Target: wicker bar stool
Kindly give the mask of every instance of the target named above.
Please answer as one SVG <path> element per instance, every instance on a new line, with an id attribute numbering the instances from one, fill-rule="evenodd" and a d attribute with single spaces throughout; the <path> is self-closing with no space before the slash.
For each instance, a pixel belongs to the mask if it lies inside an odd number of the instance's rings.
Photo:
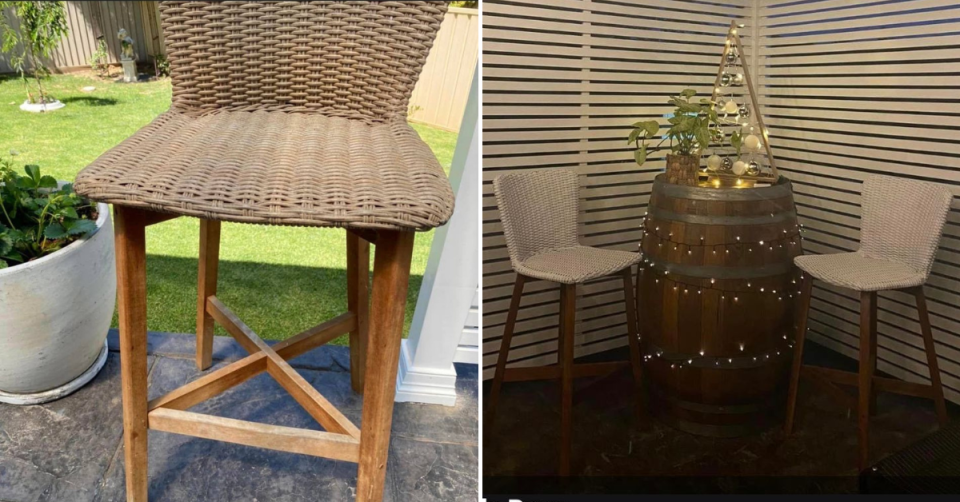
<path id="1" fill-rule="evenodd" d="M 506 174 L 494 179 L 494 188 L 512 266 L 516 273 L 516 280 L 501 343 L 487 408 L 491 422 L 495 416 L 502 382 L 553 379 L 560 379 L 562 389 L 560 475 L 570 475 L 573 378 L 604 375 L 624 366 L 627 362 L 574 364 L 574 346 L 577 285 L 593 279 L 614 275 L 622 276 L 631 364 L 639 403 L 642 375 L 637 323 L 630 268 L 641 260 L 638 253 L 581 246 L 577 235 L 579 190 L 577 172 L 565 169 L 545 169 L 527 172 Z M 560 318 L 558 364 L 544 367 L 506 368 L 513 333 L 525 283 L 538 279 L 560 283 Z"/>
<path id="2" fill-rule="evenodd" d="M 868 464 L 868 433 L 869 417 L 876 409 L 876 391 L 882 391 L 930 398 L 934 401 L 940 425 L 946 424 L 947 414 L 923 287 L 931 271 L 941 234 L 952 199 L 950 191 L 942 185 L 885 176 L 870 176 L 863 182 L 861 214 L 861 245 L 858 251 L 850 253 L 798 256 L 794 263 L 805 272 L 801 292 L 801 313 L 789 389 L 784 433 L 789 435 L 793 428 L 799 378 L 802 373 L 819 381 L 858 387 L 859 468 L 864 469 Z M 859 374 L 802 365 L 802 353 L 814 279 L 859 292 L 861 297 Z M 915 297 L 930 376 L 931 384 L 927 385 L 874 376 L 877 357 L 877 291 L 900 290 Z"/>
<path id="3" fill-rule="evenodd" d="M 447 7 L 440 1 L 383 2 L 161 2 L 160 12 L 173 83 L 173 107 L 83 170 L 76 179 L 75 191 L 94 200 L 114 204 L 127 501 L 147 501 L 147 429 L 151 429 L 359 463 L 356 501 L 380 501 L 383 492 L 399 352 L 414 233 L 444 224 L 452 214 L 454 197 L 446 176 L 431 150 L 406 123 L 407 104 Z M 348 312 L 275 345 L 267 345 L 216 297 L 221 221 L 317 227 L 339 227 L 347 230 Z M 214 322 L 221 324 L 251 355 L 148 402 L 147 388 L 145 226 L 180 216 L 201 218 L 197 316 L 197 366 L 204 371 L 211 365 Z M 266 370 L 325 429 L 321 432 L 274 426 L 198 414 L 185 410 Z M 287 360 L 349 332 L 353 390 L 364 393 L 361 429 L 354 425 L 288 364 Z M 372 294 L 368 294 L 369 244 L 376 244 Z"/>

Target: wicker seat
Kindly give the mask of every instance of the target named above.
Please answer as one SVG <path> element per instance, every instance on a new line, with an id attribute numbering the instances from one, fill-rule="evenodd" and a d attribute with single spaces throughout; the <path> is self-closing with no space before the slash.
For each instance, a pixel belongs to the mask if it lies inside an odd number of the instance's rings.
<path id="1" fill-rule="evenodd" d="M 857 291 L 879 291 L 912 287 L 921 285 L 926 281 L 926 276 L 905 264 L 866 256 L 858 252 L 821 255 L 809 255 L 796 257 L 794 261 L 797 266 L 815 278 L 833 285 Z"/>
<path id="2" fill-rule="evenodd" d="M 639 254 L 625 251 L 611 250 L 582 246 L 577 246 L 568 248 L 556 249 L 542 252 L 530 257 L 518 264 L 516 272 L 529 277 L 556 282 L 563 284 L 578 284 L 594 279 L 611 275 L 637 264 L 640 260 Z"/>
<path id="3" fill-rule="evenodd" d="M 217 220 L 288 225 L 425 230 L 444 224 L 453 212 L 453 194 L 448 180 L 434 154 L 401 116 L 385 122 L 371 122 L 314 113 L 287 113 L 257 110 L 253 111 L 223 111 L 196 116 L 175 111 L 167 112 L 95 161 L 78 175 L 75 185 L 77 192 L 103 202 Z"/>
<path id="4" fill-rule="evenodd" d="M 805 272 L 801 289 L 801 319 L 798 329 L 787 407 L 785 431 L 788 435 L 792 432 L 800 373 L 812 376 L 816 381 L 856 385 L 859 390 L 859 464 L 861 469 L 868 465 L 868 434 L 869 416 L 875 412 L 877 390 L 930 398 L 934 401 L 941 425 L 946 422 L 947 416 L 935 349 L 923 287 L 932 269 L 941 234 L 952 199 L 952 193 L 943 185 L 885 176 L 869 176 L 863 182 L 861 212 L 861 246 L 856 252 L 795 257 L 795 264 Z M 802 353 L 814 279 L 859 292 L 861 305 L 859 369 L 858 375 L 827 369 L 802 365 Z M 906 382 L 874 376 L 877 359 L 877 291 L 901 290 L 915 297 L 931 381 L 929 385 Z"/>
<path id="5" fill-rule="evenodd" d="M 574 365 L 574 350 L 576 290 L 578 284 L 608 276 L 620 276 L 623 283 L 626 329 L 630 352 L 630 360 L 639 403 L 641 387 L 641 361 L 635 303 L 633 299 L 632 267 L 641 261 L 638 253 L 584 246 L 579 243 L 578 224 L 579 181 L 576 171 L 565 169 L 543 169 L 502 175 L 494 179 L 494 188 L 509 254 L 516 277 L 513 294 L 503 331 L 496 368 L 489 399 L 485 406 L 493 423 L 503 381 L 547 379 L 560 379 L 562 388 L 560 475 L 569 475 L 571 466 L 572 384 L 574 377 L 603 375 L 627 364 L 625 362 Z M 560 320 L 557 365 L 545 367 L 506 368 L 525 282 L 536 279 L 560 283 Z"/>
<path id="6" fill-rule="evenodd" d="M 356 501 L 375 502 L 383 499 L 393 406 L 415 230 L 434 228 L 450 219 L 454 202 L 451 187 L 435 156 L 406 123 L 408 101 L 447 8 L 444 1 L 296 2 L 289 1 L 161 2 L 160 13 L 173 86 L 172 108 L 83 170 L 73 185 L 79 194 L 114 205 L 127 502 L 146 502 L 148 496 L 147 439 L 149 429 L 357 463 Z M 217 297 L 221 221 L 346 228 L 347 312 L 276 344 L 267 344 Z M 146 334 L 146 227 L 178 216 L 201 218 L 197 300 L 197 367 L 206 371 L 212 364 L 214 324 L 220 324 L 250 354 L 148 402 Z M 276 426 L 194 413 L 189 408 L 265 371 L 322 426 L 323 431 Z M 349 333 L 350 368 L 353 391 L 363 394 L 361 430 L 288 364 L 287 360 Z M 369 277 L 370 244 L 376 244 L 372 284 Z"/>

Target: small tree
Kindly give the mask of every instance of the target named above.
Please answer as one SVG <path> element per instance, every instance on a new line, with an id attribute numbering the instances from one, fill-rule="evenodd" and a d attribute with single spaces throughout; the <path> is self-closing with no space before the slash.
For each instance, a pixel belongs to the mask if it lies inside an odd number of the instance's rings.
<path id="1" fill-rule="evenodd" d="M 49 58 L 58 45 L 61 39 L 68 31 L 65 2 L 61 1 L 0 1 L 0 51 L 10 55 L 11 66 L 19 73 L 24 84 L 28 99 L 32 103 L 37 103 L 30 90 L 26 67 L 29 61 L 35 79 L 39 96 L 39 103 L 47 103 L 42 84 L 42 79 L 49 71 L 40 58 Z M 10 9 L 19 21 L 19 29 L 15 31 L 2 11 Z"/>

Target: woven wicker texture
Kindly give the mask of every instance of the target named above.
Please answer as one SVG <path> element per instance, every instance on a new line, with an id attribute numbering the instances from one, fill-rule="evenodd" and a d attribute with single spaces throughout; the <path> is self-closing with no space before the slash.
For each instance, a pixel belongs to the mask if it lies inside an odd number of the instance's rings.
<path id="1" fill-rule="evenodd" d="M 514 271 L 525 276 L 567 284 L 575 284 L 616 273 L 639 262 L 640 254 L 579 245 L 577 230 L 579 191 L 578 177 L 575 171 L 564 169 L 545 169 L 501 175 L 494 180 L 494 188 L 509 254 Z"/>
<path id="2" fill-rule="evenodd" d="M 442 1 L 419 2 L 162 2 L 160 10 L 173 81 L 172 108 L 79 173 L 75 185 L 77 192 L 97 201 L 219 220 L 288 225 L 419 230 L 441 226 L 452 215 L 454 198 L 448 179 L 430 149 L 405 122 L 407 103 L 447 7 Z"/>
<path id="3" fill-rule="evenodd" d="M 924 284 L 931 271 L 941 234 L 952 199 L 950 191 L 942 185 L 893 177 L 871 176 L 864 181 L 862 193 L 861 220 L 861 245 L 859 250 L 853 253 L 802 256 L 795 258 L 796 265 L 816 278 L 835 285 L 859 291 L 876 291 L 912 287 Z"/>

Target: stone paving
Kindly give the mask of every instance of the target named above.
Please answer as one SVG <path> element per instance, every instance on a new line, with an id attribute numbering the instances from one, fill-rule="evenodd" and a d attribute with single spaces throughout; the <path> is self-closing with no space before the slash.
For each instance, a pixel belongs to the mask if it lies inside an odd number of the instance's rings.
<path id="1" fill-rule="evenodd" d="M 111 331 L 109 359 L 97 378 L 73 395 L 45 405 L 21 407 L 0 404 L 0 502 L 111 502 L 125 500 L 119 362 L 116 333 Z M 150 501 L 164 502 L 243 501 L 327 501 L 354 500 L 356 480 L 356 464 L 218 442 L 150 430 L 149 441 Z M 384 501 L 477 501 L 478 425 L 477 367 L 457 364 L 457 404 L 453 407 L 398 402 L 395 408 Z M 318 429 L 316 422 L 268 375 L 262 374 L 227 392 L 194 407 L 193 411 L 278 425 Z M 362 397 L 351 392 L 348 348 L 327 345 L 290 361 L 295 369 L 356 424 L 361 426 Z M 149 389 L 151 399 L 196 378 L 193 335 L 153 333 L 149 335 Z M 247 355 L 231 338 L 216 337 L 214 351 L 214 369 Z"/>

